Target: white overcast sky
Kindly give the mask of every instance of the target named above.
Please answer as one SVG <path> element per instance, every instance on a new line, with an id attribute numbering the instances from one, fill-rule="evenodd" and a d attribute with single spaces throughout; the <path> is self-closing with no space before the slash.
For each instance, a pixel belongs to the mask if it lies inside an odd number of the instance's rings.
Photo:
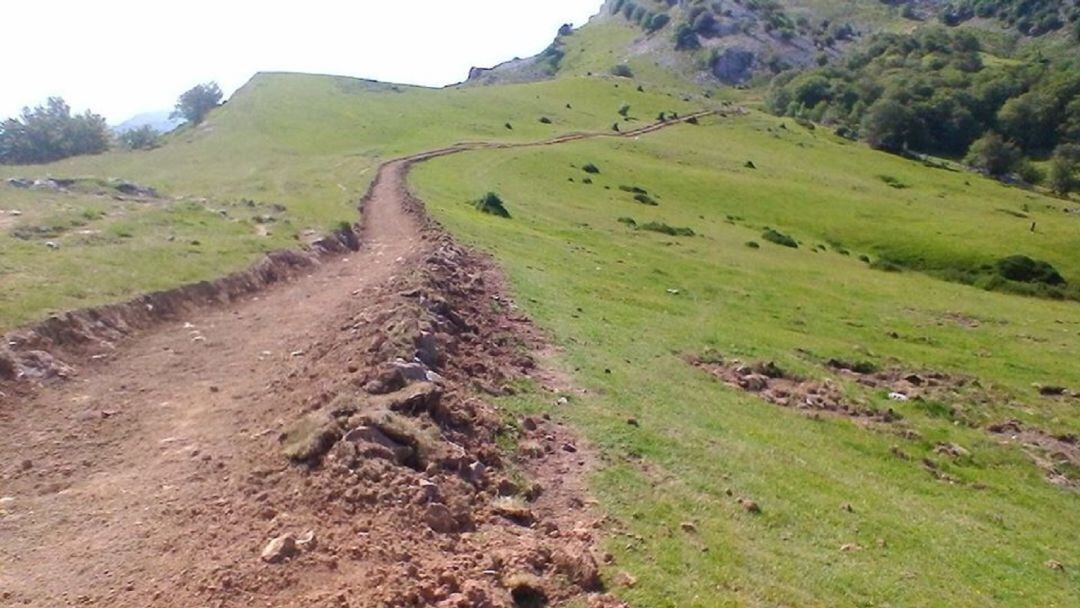
<path id="1" fill-rule="evenodd" d="M 180 93 L 198 82 L 217 80 L 228 95 L 258 71 L 289 71 L 346 75 L 403 83 L 440 86 L 463 80 L 471 66 L 488 66 L 515 56 L 530 56 L 546 47 L 562 23 L 582 24 L 598 10 L 603 0 L 350 0 L 258 1 L 240 0 L 53 0 L 51 2 L 3 2 L 0 46 L 0 118 L 16 115 L 24 106 L 38 104 L 50 96 L 62 96 L 76 110 L 92 109 L 116 123 L 141 112 L 170 109 Z"/>

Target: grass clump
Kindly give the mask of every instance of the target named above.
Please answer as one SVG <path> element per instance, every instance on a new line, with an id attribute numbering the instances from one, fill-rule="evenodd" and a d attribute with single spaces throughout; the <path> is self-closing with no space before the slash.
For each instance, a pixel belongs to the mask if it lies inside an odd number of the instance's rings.
<path id="1" fill-rule="evenodd" d="M 783 246 L 791 248 L 798 248 L 798 244 L 796 240 L 790 236 L 770 228 L 767 228 L 761 235 L 764 240 Z"/>
<path id="2" fill-rule="evenodd" d="M 619 64 L 614 66 L 611 70 L 612 75 L 623 78 L 633 78 L 634 74 L 632 70 L 628 65 L 624 64 Z"/>
<path id="3" fill-rule="evenodd" d="M 619 222 L 635 228 L 637 227 L 637 224 L 633 217 L 623 216 L 625 217 L 620 217 L 616 220 Z"/>
<path id="4" fill-rule="evenodd" d="M 648 191 L 642 188 L 636 186 L 620 185 L 619 188 L 621 191 L 637 194 L 648 194 Z"/>
<path id="5" fill-rule="evenodd" d="M 482 197 L 474 202 L 474 207 L 480 212 L 509 219 L 511 216 L 506 207 L 504 202 L 499 195 L 493 192 L 488 192 Z"/>
<path id="6" fill-rule="evenodd" d="M 895 177 L 888 175 L 879 175 L 878 178 L 887 185 L 895 189 L 905 189 L 911 186 Z"/>
<path id="7" fill-rule="evenodd" d="M 658 206 L 658 202 L 647 194 L 640 193 L 633 196 L 634 200 L 639 203 L 650 206 Z"/>
<path id="8" fill-rule="evenodd" d="M 1049 263 L 1041 260 L 1037 260 L 1023 255 L 1013 255 L 1000 260 L 994 265 L 998 273 L 1007 280 L 1028 283 L 1038 283 L 1055 286 L 1067 284 L 1065 278 Z"/>
<path id="9" fill-rule="evenodd" d="M 662 222 L 648 222 L 640 226 L 639 229 L 665 234 L 670 236 L 689 237 L 697 235 L 691 228 L 685 227 L 674 227 Z"/>
<path id="10" fill-rule="evenodd" d="M 593 163 L 589 163 L 585 164 L 582 168 L 583 171 L 590 174 L 600 174 L 601 170 Z"/>

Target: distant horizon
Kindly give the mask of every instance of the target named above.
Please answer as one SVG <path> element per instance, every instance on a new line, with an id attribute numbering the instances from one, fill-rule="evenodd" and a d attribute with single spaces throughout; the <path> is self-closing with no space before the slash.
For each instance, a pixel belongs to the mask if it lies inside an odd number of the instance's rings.
<path id="1" fill-rule="evenodd" d="M 436 0 L 421 0 L 408 6 L 392 5 L 342 7 L 328 0 L 310 0 L 300 10 L 242 2 L 221 5 L 204 0 L 190 0 L 187 12 L 170 16 L 166 27 L 148 26 L 145 4 L 126 0 L 102 0 L 92 4 L 62 0 L 48 35 L 66 42 L 54 51 L 41 51 L 41 31 L 23 27 L 0 39 L 0 55 L 26 58 L 11 64 L 5 87 L 0 92 L 0 120 L 19 115 L 24 107 L 38 106 L 51 97 L 63 97 L 76 113 L 90 110 L 105 117 L 114 126 L 139 115 L 171 110 L 179 94 L 196 84 L 215 80 L 228 97 L 259 73 L 292 73 L 348 77 L 403 85 L 442 88 L 465 80 L 471 67 L 490 67 L 511 59 L 536 54 L 553 40 L 559 27 L 566 22 L 578 27 L 598 12 L 603 0 L 550 0 L 544 3 L 523 3 L 500 0 L 465 0 L 452 6 Z M 20 4 L 6 9 L 9 23 L 40 21 L 40 12 Z M 201 40 L 224 42 L 191 47 L 189 32 L 203 29 Z M 121 30 L 130 36 L 101 35 L 112 30 Z M 400 28 L 384 27 L 388 23 L 405 24 Z M 260 17 L 256 24 L 250 15 L 256 10 Z M 214 15 L 214 21 L 204 20 L 203 15 Z"/>

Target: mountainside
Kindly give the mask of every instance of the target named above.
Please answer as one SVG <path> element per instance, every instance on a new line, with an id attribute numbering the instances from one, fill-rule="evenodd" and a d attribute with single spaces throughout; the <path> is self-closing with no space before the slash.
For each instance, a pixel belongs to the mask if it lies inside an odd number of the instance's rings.
<path id="1" fill-rule="evenodd" d="M 1080 98 L 1075 3 L 1032 0 L 739 0 L 695 1 L 609 0 L 587 26 L 563 29 L 540 55 L 473 72 L 464 84 L 438 89 L 313 74 L 259 73 L 197 126 L 175 130 L 151 150 L 120 150 L 0 171 L 0 536 L 0 600 L 40 608 L 73 602 L 122 608 L 211 606 L 476 607 L 952 606 L 978 608 L 1080 605 L 1080 455 Z"/>

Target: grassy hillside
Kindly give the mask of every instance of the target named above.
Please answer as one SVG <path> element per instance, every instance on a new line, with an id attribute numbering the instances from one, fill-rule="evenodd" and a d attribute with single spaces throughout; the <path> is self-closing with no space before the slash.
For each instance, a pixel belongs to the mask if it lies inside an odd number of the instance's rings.
<path id="1" fill-rule="evenodd" d="M 380 84 L 348 78 L 286 74 L 259 74 L 199 128 L 173 134 L 165 147 L 147 152 L 116 152 L 41 166 L 0 167 L 0 180 L 11 176 L 104 179 L 120 178 L 156 188 L 162 198 L 145 202 L 117 201 L 113 189 L 78 186 L 66 192 L 20 190 L 0 182 L 0 278 L 6 288 L 0 292 L 0 329 L 15 327 L 54 311 L 118 300 L 147 291 L 215 277 L 247 265 L 264 251 L 297 245 L 356 217 L 355 208 L 380 162 L 397 156 L 467 140 L 530 141 L 576 130 L 610 130 L 623 104 L 630 104 L 634 115 L 652 120 L 660 111 L 685 111 L 698 106 L 654 91 L 638 92 L 632 83 L 613 78 L 579 78 L 494 88 L 436 89 Z"/>
<path id="2" fill-rule="evenodd" d="M 1080 432 L 1074 401 L 1038 395 L 1032 383 L 1079 385 L 1076 305 L 991 293 L 915 274 L 872 271 L 856 255 L 906 248 L 943 261 L 1030 252 L 1052 259 L 1076 277 L 1080 232 L 1056 201 L 878 153 L 799 129 L 779 129 L 780 119 L 755 115 L 678 128 L 635 141 L 592 141 L 554 149 L 470 153 L 418 167 L 413 181 L 434 214 L 465 240 L 493 252 L 509 271 L 520 301 L 565 350 L 565 365 L 589 392 L 567 410 L 527 395 L 506 402 L 513 411 L 549 411 L 578 425 L 602 448 L 606 467 L 593 481 L 612 522 L 613 577 L 626 570 L 637 584 L 616 590 L 638 606 L 796 605 L 801 606 L 1068 606 L 1079 601 L 1080 531 L 1066 514 L 1080 506 L 1076 492 L 1054 486 L 1020 447 L 1003 444 L 982 427 L 1012 417 L 1059 434 Z M 817 420 L 725 385 L 687 362 L 687 356 L 705 353 L 711 359 L 773 362 L 806 378 L 830 378 L 872 410 L 895 409 L 899 422 L 875 423 L 826 415 Z M 829 358 L 866 361 L 882 367 L 938 371 L 977 379 L 980 389 L 927 402 L 891 402 L 883 390 L 861 387 L 824 367 Z M 465 203 L 487 189 L 500 192 L 514 219 L 482 216 Z M 619 217 L 691 228 L 697 236 L 676 237 L 628 227 Z M 798 238 L 799 249 L 778 246 L 760 238 L 765 225 Z M 1027 204 L 1046 230 L 1032 235 L 1027 222 L 1004 212 Z M 660 204 L 641 205 L 621 185 L 639 186 Z M 580 183 L 586 161 L 602 169 L 591 185 Z M 894 176 L 913 187 L 897 191 L 881 181 L 880 175 Z M 754 516 L 736 501 L 751 498 L 762 511 Z M 938 445 L 961 445 L 960 457 L 947 456 Z"/>

